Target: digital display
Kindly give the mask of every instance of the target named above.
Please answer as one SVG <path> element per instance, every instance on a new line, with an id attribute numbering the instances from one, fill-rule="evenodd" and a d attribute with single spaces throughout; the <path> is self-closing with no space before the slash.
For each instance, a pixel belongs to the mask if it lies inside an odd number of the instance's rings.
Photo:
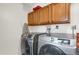
<path id="1" fill-rule="evenodd" d="M 70 40 L 63 40 L 62 43 L 65 44 L 70 44 Z"/>
<path id="2" fill-rule="evenodd" d="M 66 39 L 58 39 L 60 43 L 65 44 L 70 44 L 70 40 Z"/>

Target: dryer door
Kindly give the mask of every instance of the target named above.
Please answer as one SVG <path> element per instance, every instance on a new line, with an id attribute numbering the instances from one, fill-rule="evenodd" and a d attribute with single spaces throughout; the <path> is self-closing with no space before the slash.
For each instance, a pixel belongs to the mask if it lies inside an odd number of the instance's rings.
<path id="1" fill-rule="evenodd" d="M 66 55 L 61 49 L 55 46 L 50 44 L 45 44 L 47 45 L 42 46 L 40 50 L 39 55 Z"/>

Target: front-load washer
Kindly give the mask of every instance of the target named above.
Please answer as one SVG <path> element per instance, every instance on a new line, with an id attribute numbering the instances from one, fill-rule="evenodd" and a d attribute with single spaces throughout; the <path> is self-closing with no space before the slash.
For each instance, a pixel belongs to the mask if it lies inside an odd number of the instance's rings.
<path id="1" fill-rule="evenodd" d="M 38 55 L 75 55 L 76 53 L 76 49 L 75 45 L 70 45 L 70 40 L 66 39 L 61 39 L 61 40 L 55 37 L 48 36 L 44 35 L 40 35 L 39 37 L 38 44 Z"/>

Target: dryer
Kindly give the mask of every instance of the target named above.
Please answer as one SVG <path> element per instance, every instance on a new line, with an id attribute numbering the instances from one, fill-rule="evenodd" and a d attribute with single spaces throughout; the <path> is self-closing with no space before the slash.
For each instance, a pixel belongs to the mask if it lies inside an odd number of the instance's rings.
<path id="1" fill-rule="evenodd" d="M 23 31 L 21 37 L 21 51 L 22 55 L 33 55 L 33 44 L 34 40 L 33 42 L 35 34 L 30 33 L 28 26 L 28 24 L 24 23 L 23 27 Z"/>
<path id="2" fill-rule="evenodd" d="M 71 40 L 67 39 L 58 39 L 58 38 L 45 35 L 41 35 L 39 36 L 38 45 L 38 55 L 75 55 L 76 53 L 76 46 L 75 42 L 76 42 L 73 38 L 74 44 L 71 44 L 72 40 L 71 38 Z"/>

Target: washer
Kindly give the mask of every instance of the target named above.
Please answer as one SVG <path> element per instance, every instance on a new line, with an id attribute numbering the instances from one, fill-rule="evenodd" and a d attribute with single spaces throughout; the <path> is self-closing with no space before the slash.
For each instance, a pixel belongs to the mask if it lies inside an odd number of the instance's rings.
<path id="1" fill-rule="evenodd" d="M 72 38 L 71 40 L 65 39 L 58 39 L 58 38 L 45 35 L 41 35 L 39 36 L 38 45 L 38 55 L 75 55 L 76 53 L 76 49 L 75 44 L 71 44 Z"/>

